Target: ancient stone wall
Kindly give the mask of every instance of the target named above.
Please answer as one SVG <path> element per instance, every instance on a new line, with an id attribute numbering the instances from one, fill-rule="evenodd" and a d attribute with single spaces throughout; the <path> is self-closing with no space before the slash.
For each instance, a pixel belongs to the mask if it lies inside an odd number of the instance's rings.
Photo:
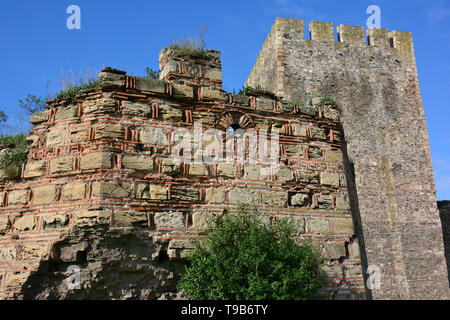
<path id="1" fill-rule="evenodd" d="M 266 70 L 265 64 L 255 64 L 246 84 L 253 87 L 260 85 L 279 96 L 292 101 L 304 101 L 317 96 L 330 96 L 339 103 L 345 144 L 346 173 L 350 178 L 349 188 L 352 212 L 357 224 L 357 235 L 362 245 L 364 270 L 370 265 L 381 268 L 381 286 L 367 292 L 374 298 L 383 299 L 449 299 L 448 277 L 445 264 L 441 225 L 436 205 L 435 187 L 426 124 L 419 87 L 411 32 L 389 31 L 385 29 L 370 29 L 365 36 L 363 27 L 341 25 L 337 28 L 339 41 L 335 43 L 335 31 L 332 23 L 312 22 L 309 27 L 311 39 L 304 39 L 303 20 L 277 18 L 269 38 L 276 39 L 276 45 L 264 46 L 257 61 L 274 60 Z M 270 72 L 278 80 L 271 83 L 263 82 Z"/>
<path id="2" fill-rule="evenodd" d="M 220 52 L 210 50 L 206 59 L 179 57 L 172 46 L 163 50 L 160 55 L 161 80 L 127 76 L 125 72 L 109 68 L 100 73 L 101 89 L 88 92 L 71 101 L 54 101 L 49 103 L 47 110 L 30 116 L 34 128 L 29 137 L 29 153 L 19 181 L 6 182 L 1 185 L 0 232 L 0 298 L 36 298 L 43 299 L 106 298 L 159 299 L 179 297 L 175 285 L 183 269 L 183 260 L 192 246 L 189 239 L 203 235 L 207 219 L 213 215 L 233 213 L 240 203 L 249 203 L 256 206 L 263 223 L 270 223 L 275 219 L 293 218 L 297 228 L 297 239 L 311 238 L 322 252 L 329 281 L 322 292 L 324 298 L 356 298 L 365 295 L 359 247 L 355 234 L 344 167 L 344 143 L 337 109 L 330 102 L 300 105 L 285 101 L 265 92 L 242 95 L 230 95 L 222 90 Z M 266 134 L 268 141 L 259 143 L 255 149 L 245 148 L 243 163 L 235 155 L 228 161 L 196 161 L 200 147 L 216 143 L 222 145 L 227 141 L 208 138 L 205 130 L 216 128 L 226 135 L 243 131 L 244 137 L 235 136 L 232 141 L 249 143 L 247 133 L 256 132 L 260 138 Z M 67 289 L 67 269 L 71 266 L 77 266 L 81 273 L 81 289 Z M 193 138 L 192 152 L 174 153 L 180 142 L 177 132 L 181 130 Z M 266 156 L 277 160 L 279 167 L 274 167 L 261 156 L 263 150 L 271 150 Z M 254 150 L 259 154 L 255 161 L 249 161 Z"/>

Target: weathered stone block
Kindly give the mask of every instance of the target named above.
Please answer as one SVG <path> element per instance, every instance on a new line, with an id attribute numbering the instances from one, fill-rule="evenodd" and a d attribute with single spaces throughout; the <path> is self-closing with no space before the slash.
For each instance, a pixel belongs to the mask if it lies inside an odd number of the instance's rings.
<path id="1" fill-rule="evenodd" d="M 150 199 L 150 189 L 149 185 L 144 183 L 139 183 L 141 184 L 137 184 L 136 189 L 136 198 L 139 199 Z"/>
<path id="2" fill-rule="evenodd" d="M 47 246 L 44 244 L 27 244 L 29 245 L 24 245 L 23 250 L 23 258 L 26 259 L 33 259 L 40 258 L 47 254 Z"/>
<path id="3" fill-rule="evenodd" d="M 342 151 L 336 150 L 325 150 L 325 156 L 327 161 L 332 161 L 343 162 L 343 158 Z"/>
<path id="4" fill-rule="evenodd" d="M 171 199 L 181 201 L 187 201 L 194 202 L 199 200 L 199 189 L 186 187 L 182 186 L 173 186 L 171 190 Z"/>
<path id="5" fill-rule="evenodd" d="M 321 41 L 325 41 L 334 42 L 335 37 L 334 34 L 334 30 L 333 23 L 324 22 L 312 21 L 310 24 L 309 29 L 310 27 L 311 40 Z"/>
<path id="6" fill-rule="evenodd" d="M 293 226 L 296 233 L 304 233 L 306 228 L 306 225 L 305 218 L 301 217 L 301 216 L 281 215 L 277 215 L 276 218 L 278 220 L 283 220 L 285 219 L 291 222 Z"/>
<path id="7" fill-rule="evenodd" d="M 200 92 L 200 99 L 203 100 L 219 101 L 224 102 L 228 101 L 228 96 L 225 92 L 207 87 L 201 87 Z"/>
<path id="8" fill-rule="evenodd" d="M 356 241 L 355 241 L 350 245 L 351 255 L 354 258 L 360 258 L 360 247 L 358 242 Z"/>
<path id="9" fill-rule="evenodd" d="M 46 111 L 36 112 L 30 115 L 29 119 L 31 123 L 35 125 L 48 121 L 49 113 L 49 111 L 48 110 L 44 110 Z"/>
<path id="10" fill-rule="evenodd" d="M 109 98 L 103 98 L 99 99 L 86 101 L 83 104 L 83 113 L 86 114 L 113 113 L 116 111 L 117 105 L 117 101 L 113 99 Z"/>
<path id="11" fill-rule="evenodd" d="M 333 208 L 333 204 L 331 195 L 318 194 L 316 195 L 317 197 L 318 207 L 321 209 L 328 209 Z"/>
<path id="12" fill-rule="evenodd" d="M 264 119 L 254 119 L 254 122 L 257 128 L 267 130 L 269 129 L 270 123 L 268 120 Z"/>
<path id="13" fill-rule="evenodd" d="M 30 231 L 35 229 L 36 225 L 36 221 L 34 216 L 24 216 L 22 217 L 16 217 L 15 221 L 14 222 L 14 230 L 17 231 L 21 232 L 22 231 Z"/>
<path id="14" fill-rule="evenodd" d="M 9 264 L 16 259 L 17 255 L 17 251 L 15 246 L 11 245 L 2 245 L 0 248 L 0 266 L 7 264 L 8 265 Z"/>
<path id="15" fill-rule="evenodd" d="M 140 141 L 144 143 L 166 145 L 168 144 L 168 134 L 166 130 L 161 128 L 147 127 L 146 127 L 140 130 Z"/>
<path id="16" fill-rule="evenodd" d="M 183 118 L 183 114 L 182 110 L 165 104 L 162 104 L 158 106 L 159 110 L 159 116 L 162 120 L 167 121 L 177 122 L 181 122 Z"/>
<path id="17" fill-rule="evenodd" d="M 268 171 L 266 167 L 259 166 L 253 165 L 245 165 L 244 168 L 244 173 L 243 178 L 246 179 L 254 180 L 267 179 L 268 177 Z"/>
<path id="18" fill-rule="evenodd" d="M 80 157 L 80 170 L 102 169 L 108 169 L 112 167 L 112 157 L 110 153 L 104 152 L 96 152 L 98 153 L 87 154 Z"/>
<path id="19" fill-rule="evenodd" d="M 106 210 L 95 210 L 91 211 L 83 211 L 76 214 L 76 216 L 75 223 L 77 227 L 82 228 L 87 227 L 91 227 L 95 225 L 109 225 L 110 223 L 110 218 L 111 214 L 110 211 Z"/>
<path id="20" fill-rule="evenodd" d="M 178 73 L 178 65 L 177 61 L 173 60 L 169 60 L 164 66 L 161 71 L 160 78 L 160 79 L 164 79 L 169 73 Z"/>
<path id="21" fill-rule="evenodd" d="M 311 116 L 316 116 L 316 111 L 314 107 L 308 104 L 301 104 L 297 106 L 297 108 L 298 112 L 304 114 Z"/>
<path id="22" fill-rule="evenodd" d="M 313 184 L 318 184 L 319 182 L 319 173 L 317 172 L 306 171 L 298 170 L 297 172 L 297 176 L 300 183 Z"/>
<path id="23" fill-rule="evenodd" d="M 122 159 L 122 164 L 124 168 L 129 169 L 133 169 L 141 171 L 153 171 L 154 161 L 150 156 L 141 155 L 125 154 Z"/>
<path id="24" fill-rule="evenodd" d="M 172 94 L 174 98 L 188 98 L 192 99 L 194 96 L 193 88 L 189 86 L 177 84 L 174 84 Z"/>
<path id="25" fill-rule="evenodd" d="M 337 29 L 340 42 L 344 42 L 354 44 L 358 44 L 364 46 L 365 44 L 364 27 L 355 26 L 347 25 L 342 25 L 342 24 L 337 27 Z"/>
<path id="26" fill-rule="evenodd" d="M 292 181 L 294 180 L 293 171 L 292 169 L 286 168 L 280 168 L 276 174 L 277 180 L 278 181 L 283 183 Z"/>
<path id="27" fill-rule="evenodd" d="M 205 70 L 205 78 L 216 80 L 222 80 L 222 73 L 221 69 L 217 68 L 206 67 Z"/>
<path id="28" fill-rule="evenodd" d="M 37 187 L 37 188 L 33 190 L 33 204 L 41 204 L 54 202 L 56 198 L 56 186 L 52 185 L 51 186 L 47 186 Z"/>
<path id="29" fill-rule="evenodd" d="M 346 256 L 346 252 L 345 245 L 342 243 L 326 243 L 323 248 L 324 250 L 325 257 L 329 259 L 338 259 L 343 256 Z"/>
<path id="30" fill-rule="evenodd" d="M 233 104 L 234 103 L 242 105 L 247 106 L 249 105 L 250 97 L 243 95 L 233 94 L 232 97 Z"/>
<path id="31" fill-rule="evenodd" d="M 259 202 L 258 199 L 259 201 L 258 193 L 255 191 L 247 189 L 239 189 L 238 188 L 230 190 L 229 195 L 229 202 L 232 203 L 254 203 Z"/>
<path id="32" fill-rule="evenodd" d="M 310 159 L 322 159 L 323 157 L 323 153 L 321 148 L 317 147 L 308 147 L 308 155 Z"/>
<path id="33" fill-rule="evenodd" d="M 263 191 L 262 194 L 262 199 L 263 203 L 268 205 L 275 206 L 284 206 L 285 202 L 286 202 L 285 197 L 286 196 L 285 192 L 279 191 Z"/>
<path id="34" fill-rule="evenodd" d="M 95 139 L 124 139 L 125 133 L 124 134 L 124 129 L 121 125 L 101 124 L 95 128 Z"/>
<path id="35" fill-rule="evenodd" d="M 224 191 L 222 188 L 216 187 L 206 188 L 206 202 L 211 203 L 223 203 L 224 201 Z"/>
<path id="36" fill-rule="evenodd" d="M 315 233 L 328 233 L 329 231 L 329 223 L 327 219 L 311 219 L 309 223 L 309 231 Z"/>
<path id="37" fill-rule="evenodd" d="M 286 153 L 288 156 L 297 157 L 303 157 L 303 147 L 299 145 L 287 144 L 286 143 L 285 150 L 286 148 Z"/>
<path id="38" fill-rule="evenodd" d="M 274 104 L 273 100 L 265 98 L 259 97 L 257 97 L 256 100 L 256 109 L 258 109 L 268 111 L 273 111 L 274 109 Z"/>
<path id="39" fill-rule="evenodd" d="M 168 175 L 176 175 L 180 173 L 180 169 L 181 167 L 180 163 L 175 163 L 172 159 L 168 158 L 162 158 L 160 159 L 161 163 L 161 173 Z"/>
<path id="40" fill-rule="evenodd" d="M 56 159 L 50 161 L 50 166 L 49 170 L 50 174 L 54 174 L 63 173 L 69 172 L 73 170 L 73 166 L 74 160 L 72 157 L 65 157 Z"/>
<path id="41" fill-rule="evenodd" d="M 342 194 L 336 194 L 336 198 L 335 202 L 336 206 L 336 209 L 346 210 L 350 210 L 350 205 L 349 200 L 347 196 L 342 196 Z"/>
<path id="42" fill-rule="evenodd" d="M 165 200 L 167 200 L 167 186 L 163 185 L 153 184 L 138 184 L 136 190 L 136 198 L 139 199 Z"/>
<path id="43" fill-rule="evenodd" d="M 340 233 L 345 233 L 352 234 L 354 233 L 354 229 L 353 222 L 351 219 L 342 220 L 344 219 L 338 219 L 340 220 L 335 220 L 335 232 Z"/>
<path id="44" fill-rule="evenodd" d="M 206 229 L 208 225 L 208 222 L 212 217 L 214 215 L 203 212 L 194 212 L 192 216 L 192 227 L 196 229 Z"/>
<path id="45" fill-rule="evenodd" d="M 282 112 L 289 113 L 293 112 L 294 108 L 294 104 L 288 101 L 280 101 L 279 104 L 280 107 Z"/>
<path id="46" fill-rule="evenodd" d="M 321 172 L 320 175 L 320 181 L 322 185 L 335 186 L 339 186 L 340 184 L 340 178 L 338 173 Z"/>
<path id="47" fill-rule="evenodd" d="M 154 215 L 154 220 L 156 228 L 184 228 L 186 223 L 185 214 L 181 212 L 156 212 Z"/>
<path id="48" fill-rule="evenodd" d="M 69 105 L 69 106 L 57 108 L 55 115 L 55 120 L 61 120 L 71 118 L 78 117 L 78 107 L 75 105 Z"/>
<path id="49" fill-rule="evenodd" d="M 8 218 L 0 218 L 0 235 L 4 235 L 5 234 L 9 231 L 11 226 L 10 222 Z"/>
<path id="50" fill-rule="evenodd" d="M 217 114 L 213 113 L 209 111 L 200 111 L 194 110 L 192 115 L 193 123 L 200 122 L 203 124 L 212 125 L 214 124 L 216 120 Z M 205 145 L 205 140 L 212 140 L 210 139 L 214 137 L 211 135 L 204 135 L 202 141 L 204 147 Z"/>
<path id="51" fill-rule="evenodd" d="M 137 102 L 123 101 L 121 105 L 122 109 L 122 113 L 126 115 L 132 115 L 136 116 L 147 117 L 152 114 L 152 109 L 151 105 Z"/>
<path id="52" fill-rule="evenodd" d="M 132 226 L 143 226 L 148 225 L 148 215 L 146 212 L 138 211 L 132 211 L 128 210 L 126 211 L 116 211 L 114 214 L 114 224 L 117 226 L 125 227 Z"/>
<path id="53" fill-rule="evenodd" d="M 323 116 L 325 119 L 334 120 L 339 120 L 339 112 L 337 109 L 328 107 L 329 106 L 323 106 L 322 109 Z"/>
<path id="54" fill-rule="evenodd" d="M 110 90 L 115 89 L 121 89 L 125 87 L 125 84 L 126 76 L 124 72 L 119 74 L 110 72 L 103 71 L 98 75 L 100 79 L 100 88 Z"/>
<path id="55" fill-rule="evenodd" d="M 46 145 L 48 146 L 59 145 L 64 143 L 65 130 L 61 130 L 59 131 L 52 131 L 48 132 L 46 140 Z"/>
<path id="56" fill-rule="evenodd" d="M 177 259 L 185 259 L 187 258 L 189 253 L 194 247 L 194 245 L 188 240 L 178 239 L 174 239 L 169 242 L 169 244 L 167 252 L 168 257 L 172 260 Z"/>
<path id="57" fill-rule="evenodd" d="M 235 165 L 233 164 L 218 164 L 217 167 L 216 173 L 218 177 L 233 178 L 235 177 Z"/>
<path id="58" fill-rule="evenodd" d="M 64 214 L 48 214 L 43 217 L 43 229 L 58 229 L 65 228 L 67 227 L 69 223 L 69 219 L 68 215 Z"/>
<path id="59" fill-rule="evenodd" d="M 136 77 L 136 89 L 146 91 L 163 94 L 165 93 L 165 82 L 161 80 L 141 77 Z"/>
<path id="60" fill-rule="evenodd" d="M 94 182 L 92 185 L 92 197 L 119 198 L 126 198 L 130 197 L 132 189 L 131 184 L 127 182 L 123 182 L 119 183 L 120 182 L 112 181 L 107 182 L 103 181 L 101 182 Z"/>
<path id="61" fill-rule="evenodd" d="M 291 196 L 291 205 L 293 206 L 300 207 L 304 207 L 309 206 L 310 202 L 309 197 L 307 194 L 303 194 L 299 193 Z"/>
<path id="62" fill-rule="evenodd" d="M 72 129 L 69 135 L 69 141 L 70 143 L 87 142 L 89 139 L 89 129 L 85 127 L 80 127 L 78 128 Z"/>
<path id="63" fill-rule="evenodd" d="M 8 205 L 12 205 L 25 204 L 28 202 L 28 190 L 15 190 L 8 193 Z"/>
<path id="64" fill-rule="evenodd" d="M 311 138 L 314 139 L 322 140 L 326 140 L 327 138 L 325 130 L 320 128 L 314 127 L 312 127 L 311 130 Z"/>
<path id="65" fill-rule="evenodd" d="M 292 123 L 291 126 L 292 130 L 292 134 L 295 136 L 303 137 L 307 137 L 307 131 L 306 126 L 298 124 L 299 123 Z"/>
<path id="66" fill-rule="evenodd" d="M 18 290 L 25 283 L 28 278 L 30 274 L 30 272 L 23 272 L 15 274 L 10 273 L 7 277 L 5 283 L 5 287 L 9 290 Z"/>
<path id="67" fill-rule="evenodd" d="M 160 200 L 166 200 L 168 197 L 167 190 L 168 192 L 167 186 L 163 185 L 155 184 L 151 184 L 150 187 L 150 197 L 151 199 Z"/>
<path id="68" fill-rule="evenodd" d="M 194 176 L 207 176 L 209 175 L 209 171 L 208 166 L 209 165 L 201 163 L 203 164 L 190 164 L 189 169 L 189 175 Z"/>
<path id="69" fill-rule="evenodd" d="M 84 199 L 85 197 L 85 183 L 76 183 L 70 182 L 62 187 L 62 199 L 66 201 L 71 201 Z"/>

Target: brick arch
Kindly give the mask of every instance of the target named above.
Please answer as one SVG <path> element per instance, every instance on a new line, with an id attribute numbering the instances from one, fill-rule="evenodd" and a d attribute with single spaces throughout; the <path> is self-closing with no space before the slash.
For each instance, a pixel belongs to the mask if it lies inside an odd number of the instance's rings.
<path id="1" fill-rule="evenodd" d="M 233 125 L 237 125 L 244 130 L 256 127 L 251 117 L 246 114 L 239 111 L 227 111 L 220 114 L 218 118 L 213 125 L 214 127 L 219 128 L 226 130 Z"/>

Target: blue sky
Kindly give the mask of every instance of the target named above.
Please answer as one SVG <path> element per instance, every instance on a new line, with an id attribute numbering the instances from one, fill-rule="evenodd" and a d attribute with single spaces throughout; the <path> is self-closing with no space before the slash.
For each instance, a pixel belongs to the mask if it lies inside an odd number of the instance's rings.
<path id="1" fill-rule="evenodd" d="M 374 1 L 353 0 L 339 1 L 322 0 L 212 1 L 163 1 L 141 0 L 118 1 L 114 0 L 53 0 L 27 1 L 23 0 L 7 1 L 3 0 L 0 4 L 0 109 L 5 110 L 12 120 L 24 117 L 17 107 L 17 100 L 26 97 L 30 93 L 42 96 L 53 93 L 60 88 L 62 75 L 86 73 L 87 68 L 97 72 L 104 66 L 110 66 L 126 70 L 129 74 L 142 75 L 146 67 L 157 69 L 159 51 L 180 37 L 195 35 L 197 28 L 204 25 L 208 28 L 205 33 L 206 47 L 222 51 L 224 90 L 241 89 L 250 72 L 265 39 L 276 17 L 298 18 L 304 19 L 306 27 L 312 20 L 333 22 L 335 26 L 345 24 L 365 26 L 368 15 L 365 10 L 372 3 L 381 7 L 381 27 L 391 30 L 404 30 L 412 32 L 431 147 L 438 199 L 450 199 L 450 135 L 449 131 L 450 83 L 450 0 L 395 0 Z M 67 30 L 67 7 L 74 4 L 81 8 L 81 30 Z M 18 122 L 11 120 L 10 125 L 19 126 Z"/>

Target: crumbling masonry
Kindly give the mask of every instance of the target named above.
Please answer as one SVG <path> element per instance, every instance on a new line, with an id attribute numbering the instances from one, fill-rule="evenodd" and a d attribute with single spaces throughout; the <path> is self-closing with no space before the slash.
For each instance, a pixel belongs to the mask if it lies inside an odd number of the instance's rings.
<path id="1" fill-rule="evenodd" d="M 418 83 L 411 33 L 379 29 L 368 30 L 369 45 L 365 43 L 363 27 L 338 26 L 339 42 L 335 42 L 333 24 L 311 22 L 311 40 L 304 40 L 303 20 L 277 19 L 246 84 L 265 89 L 244 95 L 228 94 L 222 90 L 220 52 L 210 50 L 204 59 L 177 56 L 175 48 L 169 46 L 160 53 L 160 80 L 129 76 L 124 72 L 109 68 L 100 72 L 101 88 L 78 96 L 74 101 L 51 101 L 44 112 L 33 114 L 30 119 L 35 126 L 29 137 L 28 159 L 18 180 L 4 182 L 0 187 L 0 298 L 51 299 L 180 299 L 175 283 L 184 269 L 184 259 L 192 246 L 189 239 L 203 235 L 208 216 L 234 212 L 239 203 L 251 203 L 257 207 L 262 223 L 270 223 L 275 219 L 293 218 L 297 229 L 296 239 L 311 238 L 321 250 L 329 280 L 321 292 L 323 298 L 421 299 L 426 298 L 448 299 L 449 293 L 441 225 L 438 214 L 427 132 Z M 194 134 L 195 124 L 201 122 L 202 130 L 214 128 L 227 132 L 230 127 L 269 133 L 279 130 L 279 170 L 273 171 L 263 162 L 177 163 L 171 153 L 175 146 L 174 131 L 183 127 Z M 368 266 L 376 266 L 380 271 L 380 287 L 367 288 Z M 80 289 L 68 287 L 68 267 L 80 269 Z M 200 143 L 203 147 L 212 142 L 205 140 Z"/>

